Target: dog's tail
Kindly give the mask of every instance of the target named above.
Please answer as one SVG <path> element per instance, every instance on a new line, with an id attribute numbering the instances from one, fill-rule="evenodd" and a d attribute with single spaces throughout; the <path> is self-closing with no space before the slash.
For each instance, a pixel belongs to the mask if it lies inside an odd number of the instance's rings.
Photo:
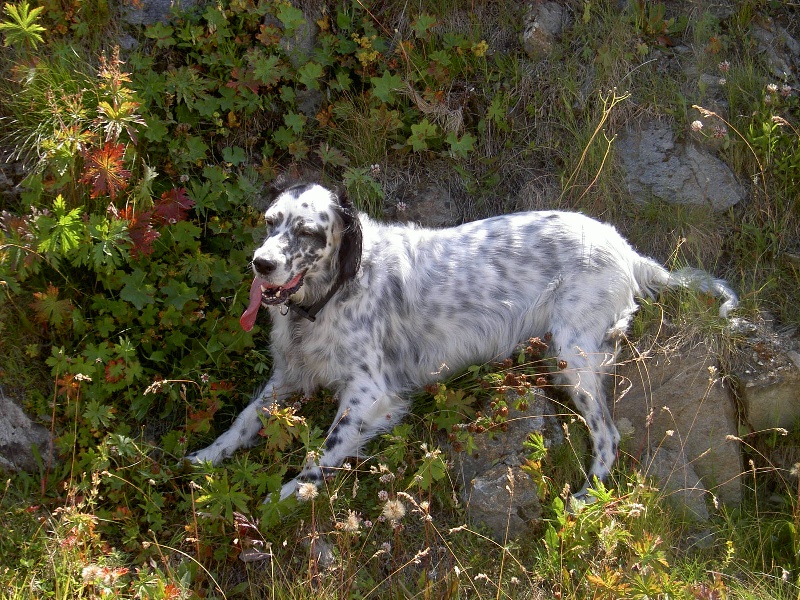
<path id="1" fill-rule="evenodd" d="M 668 271 L 656 262 L 649 259 L 644 259 L 636 264 L 634 275 L 642 291 L 653 298 L 665 287 L 674 289 L 679 288 L 689 288 L 713 295 L 721 300 L 719 311 L 720 317 L 727 317 L 728 313 L 739 305 L 737 295 L 725 280 L 714 277 L 704 270 L 688 267 L 672 272 Z"/>

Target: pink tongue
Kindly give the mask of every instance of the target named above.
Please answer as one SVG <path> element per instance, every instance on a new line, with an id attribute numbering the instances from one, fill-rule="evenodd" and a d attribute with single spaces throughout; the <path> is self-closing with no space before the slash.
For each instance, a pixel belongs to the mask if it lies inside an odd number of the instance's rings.
<path id="1" fill-rule="evenodd" d="M 258 277 L 255 277 L 251 286 L 249 296 L 249 304 L 247 308 L 240 318 L 240 324 L 245 331 L 250 331 L 254 326 L 259 308 L 260 308 L 262 295 L 261 286 L 267 283 Z"/>

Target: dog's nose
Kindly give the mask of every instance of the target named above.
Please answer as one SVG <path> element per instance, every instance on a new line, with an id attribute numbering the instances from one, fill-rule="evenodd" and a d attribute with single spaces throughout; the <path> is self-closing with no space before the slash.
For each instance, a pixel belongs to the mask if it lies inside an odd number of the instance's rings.
<path id="1" fill-rule="evenodd" d="M 277 262 L 273 260 L 269 260 L 262 258 L 256 258 L 253 260 L 253 264 L 257 273 L 261 276 L 265 277 L 271 274 L 275 270 L 277 266 Z"/>

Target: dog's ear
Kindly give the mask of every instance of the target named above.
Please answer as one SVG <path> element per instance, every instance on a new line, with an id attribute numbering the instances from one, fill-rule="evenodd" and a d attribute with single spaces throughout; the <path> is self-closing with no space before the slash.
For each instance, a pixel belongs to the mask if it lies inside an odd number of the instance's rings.
<path id="1" fill-rule="evenodd" d="M 346 281 L 355 277 L 359 268 L 362 254 L 362 229 L 358 214 L 345 192 L 339 191 L 337 195 L 337 203 L 334 208 L 343 224 L 342 236 L 338 253 L 339 271 L 339 276 L 342 281 Z"/>

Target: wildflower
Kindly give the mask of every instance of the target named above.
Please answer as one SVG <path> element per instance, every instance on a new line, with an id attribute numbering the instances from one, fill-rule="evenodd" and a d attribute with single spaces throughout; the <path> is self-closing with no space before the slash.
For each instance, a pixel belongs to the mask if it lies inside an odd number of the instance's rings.
<path id="1" fill-rule="evenodd" d="M 481 41 L 473 45 L 471 49 L 472 53 L 477 57 L 481 57 L 485 56 L 489 48 L 488 44 L 485 40 L 481 40 Z"/>
<path id="2" fill-rule="evenodd" d="M 343 531 L 350 533 L 355 533 L 359 531 L 360 527 L 360 521 L 357 515 L 354 511 L 350 510 L 347 519 L 340 523 L 337 523 L 337 527 Z"/>
<path id="3" fill-rule="evenodd" d="M 384 502 L 388 501 L 388 492 L 385 491 L 387 490 L 380 490 L 378 493 L 378 497 L 379 501 Z"/>
<path id="4" fill-rule="evenodd" d="M 401 213 L 402 213 L 406 212 L 408 207 L 406 203 L 401 201 L 400 201 L 398 202 L 397 203 L 397 211 Z"/>
<path id="5" fill-rule="evenodd" d="M 791 476 L 800 478 L 800 463 L 795 463 L 790 471 Z"/>
<path id="6" fill-rule="evenodd" d="M 100 566 L 92 564 L 87 566 L 83 568 L 82 573 L 82 579 L 85 584 L 91 584 L 100 579 L 103 574 L 102 568 Z"/>
<path id="7" fill-rule="evenodd" d="M 780 92 L 783 97 L 787 97 L 791 94 L 792 90 L 791 86 L 784 84 L 781 88 Z"/>
<path id="8" fill-rule="evenodd" d="M 766 86 L 767 93 L 774 94 L 778 92 L 778 88 L 777 84 L 773 83 L 771 83 Z"/>
<path id="9" fill-rule="evenodd" d="M 297 496 L 300 501 L 304 502 L 315 499 L 318 495 L 318 489 L 313 483 L 305 482 L 298 485 Z"/>
<path id="10" fill-rule="evenodd" d="M 727 84 L 727 80 L 725 77 L 721 77 L 718 81 L 718 85 L 723 86 Z"/>
<path id="11" fill-rule="evenodd" d="M 484 573 L 479 573 L 474 577 L 474 581 L 484 581 L 488 582 L 489 580 L 489 576 Z"/>
<path id="12" fill-rule="evenodd" d="M 399 500 L 396 499 L 387 501 L 382 511 L 382 515 L 393 524 L 398 522 L 405 516 L 406 510 L 405 505 Z"/>
<path id="13" fill-rule="evenodd" d="M 718 69 L 723 73 L 727 73 L 730 69 L 730 62 L 726 60 L 721 62 L 718 65 Z"/>
<path id="14" fill-rule="evenodd" d="M 645 506 L 641 504 L 635 503 L 629 507 L 628 513 L 630 517 L 636 518 L 640 517 L 643 512 L 645 512 Z"/>
<path id="15" fill-rule="evenodd" d="M 702 130 L 703 129 L 703 125 L 702 121 L 698 120 L 696 120 L 692 122 L 690 128 L 691 126 L 692 131 L 698 132 Z"/>
<path id="16" fill-rule="evenodd" d="M 75 375 L 74 379 L 77 381 L 87 381 L 91 382 L 92 380 L 90 376 L 80 373 L 79 373 Z"/>
<path id="17" fill-rule="evenodd" d="M 430 552 L 430 547 L 426 547 L 426 548 L 416 553 L 412 560 L 413 564 L 417 565 L 421 564 L 421 559 L 427 556 Z"/>
<path id="18" fill-rule="evenodd" d="M 200 377 L 202 383 L 208 383 L 208 382 L 210 378 L 208 374 L 207 373 L 203 373 Z"/>

